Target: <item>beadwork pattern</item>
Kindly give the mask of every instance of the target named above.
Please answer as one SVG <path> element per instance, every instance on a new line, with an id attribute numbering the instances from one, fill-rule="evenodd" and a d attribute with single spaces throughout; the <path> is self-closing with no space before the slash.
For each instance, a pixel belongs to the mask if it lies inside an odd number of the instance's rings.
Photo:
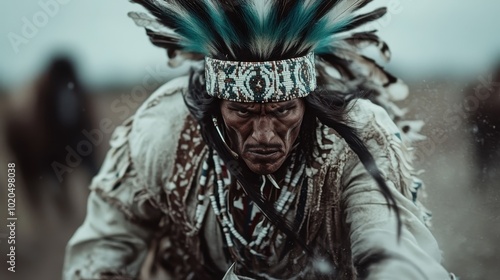
<path id="1" fill-rule="evenodd" d="M 248 241 L 242 235 L 235 227 L 232 216 L 228 209 L 226 194 L 228 185 L 226 185 L 223 179 L 222 171 L 224 163 L 218 156 L 216 151 L 213 151 L 213 158 L 216 180 L 215 190 L 210 188 L 209 195 L 210 203 L 219 223 L 222 227 L 225 240 L 230 252 L 235 260 L 243 261 L 243 259 L 235 248 L 235 240 L 249 251 L 252 255 L 264 257 L 260 252 L 265 251 L 265 248 L 270 245 L 270 240 L 264 240 L 269 238 L 268 233 L 275 230 L 273 225 L 265 219 L 261 221 L 252 234 L 252 240 Z M 275 204 L 276 210 L 282 215 L 287 213 L 298 192 L 297 187 L 303 179 L 305 165 L 303 165 L 293 177 L 292 173 L 296 164 L 292 163 L 286 174 L 283 188 L 279 197 Z M 210 158 L 207 158 L 203 166 L 202 173 L 200 177 L 200 184 L 206 184 Z M 196 220 L 200 220 L 203 218 L 197 214 Z"/>
<path id="2" fill-rule="evenodd" d="M 312 91 L 316 89 L 316 73 L 314 59 L 314 53 L 310 52 L 306 56 L 276 61 L 252 62 L 230 61 L 219 60 L 208 57 L 205 58 L 205 75 L 207 92 L 212 96 L 222 99 L 238 102 L 279 102 L 307 96 Z"/>

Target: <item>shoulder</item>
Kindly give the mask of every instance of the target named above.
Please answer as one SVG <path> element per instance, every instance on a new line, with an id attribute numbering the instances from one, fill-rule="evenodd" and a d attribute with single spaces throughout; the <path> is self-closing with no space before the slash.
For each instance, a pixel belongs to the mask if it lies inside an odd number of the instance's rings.
<path id="1" fill-rule="evenodd" d="M 160 87 L 154 92 L 151 95 L 138 109 L 134 117 L 134 122 L 142 122 L 154 120 L 162 120 L 167 121 L 186 114 L 188 109 L 184 106 L 183 95 L 188 88 L 189 82 L 189 76 L 181 76 L 183 77 L 176 78 L 166 83 Z"/>
<path id="2" fill-rule="evenodd" d="M 362 99 L 357 99 L 350 102 L 347 106 L 346 124 L 354 129 L 357 135 L 374 158 L 381 169 L 386 169 L 388 164 L 397 164 L 396 155 L 401 155 L 406 149 L 400 139 L 401 135 L 397 127 L 384 109 L 368 100 Z M 330 166 L 333 170 L 337 170 L 339 176 L 345 176 L 352 168 L 360 163 L 359 158 L 342 137 L 333 129 L 320 124 L 317 131 L 318 151 L 315 161 L 319 162 L 321 165 Z"/>
<path id="3" fill-rule="evenodd" d="M 182 77 L 170 81 L 162 86 L 151 95 L 141 106 L 133 118 L 133 126 L 131 134 L 131 146 L 136 148 L 136 152 L 141 147 L 158 147 L 160 143 L 163 147 L 168 146 L 164 141 L 172 141 L 176 133 L 179 133 L 186 117 L 189 113 L 183 99 L 183 95 L 188 86 L 188 77 Z"/>
<path id="4" fill-rule="evenodd" d="M 346 124 L 351 127 L 354 128 L 356 133 L 369 149 L 373 149 L 384 145 L 384 143 L 394 138 L 401 139 L 401 135 L 400 131 L 385 109 L 365 99 L 355 99 L 348 104 L 347 107 Z M 328 139 L 333 142 L 338 142 L 342 147 L 347 145 L 335 130 L 323 128 L 322 137 Z"/>
<path id="5" fill-rule="evenodd" d="M 375 104 L 368 100 L 363 99 L 359 99 L 352 102 L 348 116 L 349 125 L 355 128 L 358 135 L 369 151 L 376 160 L 382 160 L 385 162 L 378 162 L 380 168 L 384 169 L 383 164 L 397 164 L 397 161 L 403 158 L 409 160 L 408 150 L 402 139 L 402 135 L 399 129 L 385 109 Z"/>
<path id="6" fill-rule="evenodd" d="M 350 125 L 357 129 L 360 137 L 365 140 L 377 132 L 400 137 L 400 131 L 385 109 L 365 99 L 356 99 L 349 104 L 349 109 L 347 118 Z"/>
<path id="7" fill-rule="evenodd" d="M 399 129 L 389 115 L 386 110 L 368 100 L 359 99 L 350 104 L 351 108 L 348 114 L 348 120 L 350 125 L 356 129 L 358 135 L 374 159 L 377 166 L 384 178 L 389 181 L 388 185 L 392 185 L 406 197 L 411 198 L 411 194 L 416 192 L 416 190 L 421 184 L 416 177 L 416 172 L 413 168 L 411 163 L 412 159 L 412 153 L 402 140 L 402 135 Z M 365 173 L 365 167 L 362 167 L 359 159 L 352 150 L 348 150 L 350 155 L 344 170 L 344 178 L 347 182 L 355 178 L 358 178 L 356 174 Z M 371 182 L 371 177 L 366 177 Z M 353 170 L 358 167 L 357 171 Z"/>
<path id="8" fill-rule="evenodd" d="M 357 134 L 366 145 L 371 146 L 375 140 L 379 145 L 386 140 L 381 138 L 394 137 L 400 138 L 400 131 L 388 114 L 386 110 L 366 99 L 355 99 L 348 104 L 347 107 L 346 124 L 355 129 Z M 347 148 L 347 144 L 339 134 L 333 129 L 321 124 L 318 126 L 317 133 L 318 143 L 321 149 L 343 150 Z M 329 145 L 324 143 L 331 143 Z"/>
<path id="9" fill-rule="evenodd" d="M 162 174 L 157 174 L 158 170 L 168 171 L 174 156 L 177 143 L 186 119 L 189 114 L 189 112 L 184 102 L 183 96 L 188 87 L 188 83 L 189 77 L 185 76 L 170 81 L 162 86 L 151 95 L 141 106 L 133 118 L 133 125 L 130 134 L 129 141 L 131 156 L 134 160 L 139 170 L 149 177 L 158 177 Z"/>

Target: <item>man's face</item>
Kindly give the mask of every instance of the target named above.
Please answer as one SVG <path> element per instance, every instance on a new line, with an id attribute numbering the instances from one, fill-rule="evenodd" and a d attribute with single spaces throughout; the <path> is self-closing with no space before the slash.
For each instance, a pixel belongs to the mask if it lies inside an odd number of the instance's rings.
<path id="1" fill-rule="evenodd" d="M 279 169 L 291 152 L 294 143 L 298 136 L 304 113 L 305 107 L 303 100 L 299 99 L 275 103 L 242 103 L 223 100 L 221 103 L 221 112 L 229 139 L 231 148 L 240 155 L 251 171 L 262 175 L 274 173 Z"/>

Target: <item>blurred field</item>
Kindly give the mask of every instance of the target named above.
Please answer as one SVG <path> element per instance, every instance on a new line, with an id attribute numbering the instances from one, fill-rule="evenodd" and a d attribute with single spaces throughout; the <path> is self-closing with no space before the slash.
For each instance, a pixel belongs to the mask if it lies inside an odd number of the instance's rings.
<path id="1" fill-rule="evenodd" d="M 430 137 L 416 146 L 418 157 L 416 164 L 418 168 L 426 169 L 422 176 L 426 184 L 428 196 L 423 202 L 433 211 L 433 231 L 444 253 L 445 266 L 463 279 L 496 280 L 500 274 L 500 256 L 498 251 L 500 247 L 500 174 L 499 169 L 493 169 L 487 179 L 479 178 L 470 129 L 466 124 L 463 113 L 456 111 L 462 122 L 451 129 L 444 115 L 451 106 L 462 104 L 463 95 L 461 91 L 464 85 L 456 82 L 429 82 L 423 81 L 412 86 L 412 97 L 406 103 L 411 105 L 409 116 L 426 120 L 427 124 L 423 133 Z M 26 279 L 49 280 L 60 279 L 65 244 L 84 218 L 87 187 L 91 178 L 82 170 L 77 170 L 64 178 L 70 182 L 70 197 L 72 209 L 68 215 L 58 213 L 55 206 L 49 202 L 35 216 L 24 198 L 25 187 L 18 173 L 17 194 L 17 213 L 18 217 L 16 263 L 17 273 L 7 273 L 5 269 L 0 270 L 0 279 Z M 129 114 L 112 114 L 111 103 L 130 93 L 131 89 L 125 88 L 101 92 L 91 95 L 94 109 L 94 126 L 96 127 L 101 119 L 110 118 L 115 126 L 120 123 L 138 107 L 130 107 Z M 0 167 L 0 181 L 6 182 L 6 163 L 14 160 L 5 146 L 3 128 L 6 110 L 8 106 L 6 96 L 0 94 Z M 98 152 L 97 159 L 100 164 L 108 147 L 107 140 L 110 135 L 106 133 L 105 140 L 96 148 Z M 5 266 L 7 245 L 2 237 L 1 242 L 1 259 Z M 40 187 L 45 188 L 57 187 L 51 185 L 40 178 Z M 6 212 L 2 208 L 0 219 L 5 222 Z M 0 197 L 5 198 L 6 192 L 2 186 Z M 6 230 L 3 226 L 0 231 L 1 237 L 5 236 Z M 40 197 L 50 202 L 51 197 Z"/>
<path id="2" fill-rule="evenodd" d="M 462 89 L 463 85 L 455 83 L 428 83 L 424 82 L 413 90 L 413 99 L 418 99 L 413 111 L 417 118 L 423 118 L 427 123 L 423 133 L 429 137 L 416 147 L 422 157 L 417 164 L 426 171 L 422 176 L 427 186 L 428 198 L 424 200 L 429 209 L 433 211 L 433 231 L 444 253 L 444 265 L 463 279 L 499 279 L 500 271 L 500 257 L 499 253 L 500 245 L 500 206 L 499 202 L 500 194 L 500 162 L 489 169 L 489 174 L 484 178 L 477 166 L 477 161 L 471 129 L 462 118 L 468 111 L 464 109 L 464 102 Z M 450 110 L 454 111 L 454 117 L 459 117 L 464 121 L 451 129 L 446 117 Z"/>

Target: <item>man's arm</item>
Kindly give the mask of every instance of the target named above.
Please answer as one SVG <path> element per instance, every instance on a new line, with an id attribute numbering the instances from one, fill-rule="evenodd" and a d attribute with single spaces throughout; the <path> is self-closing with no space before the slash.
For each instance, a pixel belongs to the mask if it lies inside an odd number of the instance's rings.
<path id="1" fill-rule="evenodd" d="M 179 77 L 162 86 L 145 101 L 134 116 L 116 129 L 110 142 L 110 149 L 98 175 L 92 181 L 86 220 L 69 241 L 66 251 L 63 280 L 82 279 L 106 279 L 105 275 L 117 275 L 137 278 L 148 249 L 148 245 L 159 226 L 167 226 L 167 211 L 165 203 L 162 201 L 164 184 L 171 173 L 177 143 L 187 111 L 181 92 L 187 87 L 188 77 Z"/>
<path id="2" fill-rule="evenodd" d="M 137 279 L 141 267 L 147 253 L 148 245 L 152 232 L 129 221 L 122 212 L 105 201 L 94 192 L 89 195 L 87 215 L 86 220 L 70 240 L 67 246 L 64 269 L 64 275 L 63 279 L 67 280 L 80 279 L 106 279 L 106 276 L 114 276 L 119 275 L 123 277 L 122 279 Z"/>
<path id="3" fill-rule="evenodd" d="M 356 155 L 344 172 L 343 179 L 344 190 L 342 195 L 346 223 L 349 227 L 352 254 L 354 262 L 359 274 L 364 279 L 434 279 L 450 279 L 450 275 L 441 265 L 441 254 L 436 241 L 424 222 L 424 216 L 421 209 L 411 199 L 410 186 L 412 182 L 411 168 L 408 164 L 403 145 L 397 135 L 398 131 L 384 110 L 366 101 L 362 101 L 352 113 L 364 123 L 360 128 L 360 132 L 384 177 L 397 203 L 402 225 L 402 231 L 399 240 L 397 234 L 397 222 L 394 210 L 390 209 L 376 182 L 368 173 Z"/>
<path id="4" fill-rule="evenodd" d="M 141 179 L 136 171 L 134 162 L 130 156 L 129 137 L 132 125 L 131 119 L 115 130 L 111 142 L 111 148 L 108 153 L 99 173 L 92 181 L 90 195 L 88 199 L 87 215 L 84 222 L 68 243 L 66 251 L 63 279 L 104 279 L 108 276 L 119 275 L 129 279 L 137 278 L 142 264 L 147 253 L 148 245 L 160 217 L 160 211 L 153 207 L 152 196 L 144 187 Z"/>

